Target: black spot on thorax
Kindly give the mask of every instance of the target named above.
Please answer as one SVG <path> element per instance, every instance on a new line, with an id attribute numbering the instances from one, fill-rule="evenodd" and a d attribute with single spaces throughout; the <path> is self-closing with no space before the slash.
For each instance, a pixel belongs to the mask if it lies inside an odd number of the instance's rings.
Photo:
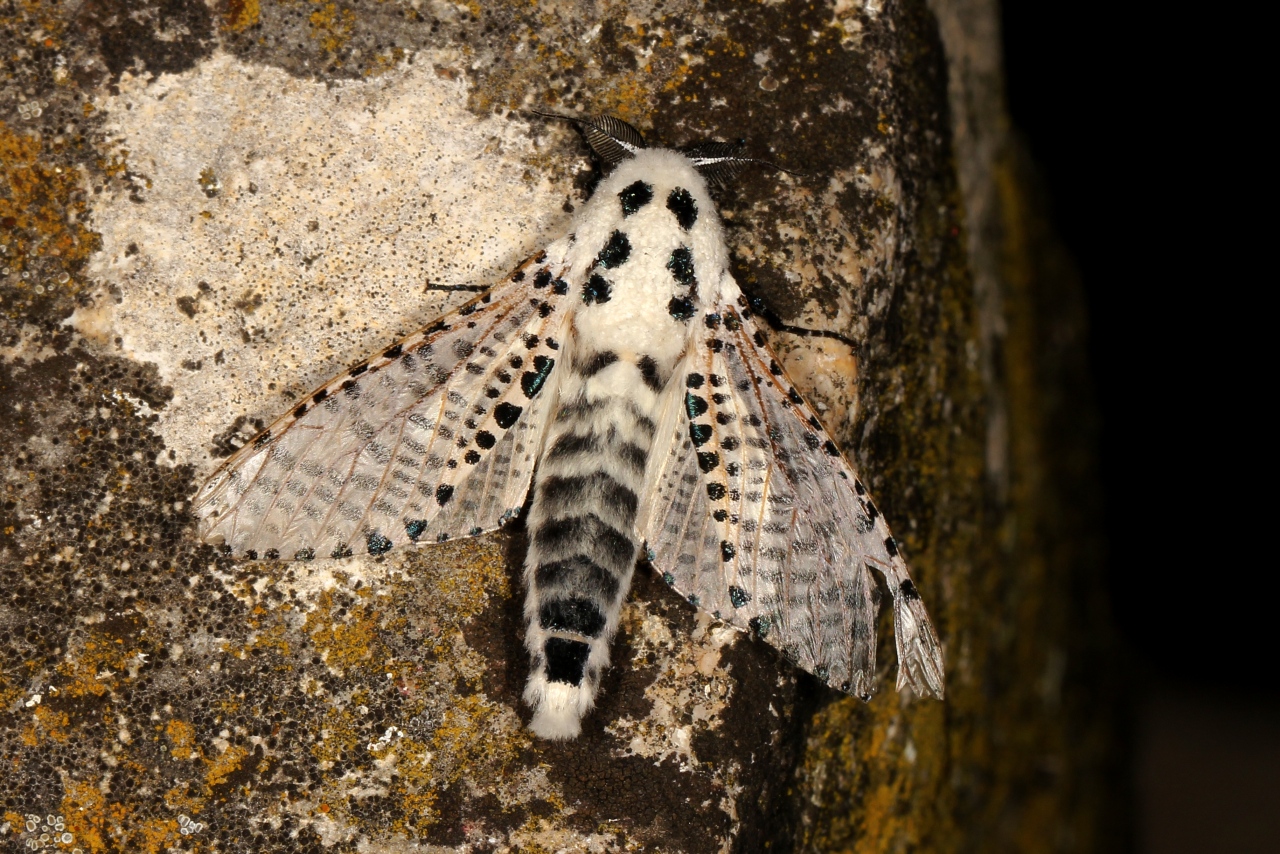
<path id="1" fill-rule="evenodd" d="M 653 190 L 651 185 L 639 180 L 625 187 L 619 194 L 622 210 L 624 217 L 629 216 L 637 212 L 653 198 Z"/>
<path id="2" fill-rule="evenodd" d="M 583 300 L 586 305 L 607 303 L 612 297 L 612 284 L 598 274 L 593 274 L 583 288 Z"/>
<path id="3" fill-rule="evenodd" d="M 620 231 L 614 231 L 610 238 L 597 257 L 597 263 L 607 269 L 612 269 L 621 265 L 629 258 L 631 246 L 627 235 Z"/>
<path id="4" fill-rule="evenodd" d="M 698 214 L 697 206 L 691 194 L 686 189 L 677 187 L 670 192 L 667 201 L 667 207 L 676 217 L 682 229 L 687 231 L 695 224 Z"/>

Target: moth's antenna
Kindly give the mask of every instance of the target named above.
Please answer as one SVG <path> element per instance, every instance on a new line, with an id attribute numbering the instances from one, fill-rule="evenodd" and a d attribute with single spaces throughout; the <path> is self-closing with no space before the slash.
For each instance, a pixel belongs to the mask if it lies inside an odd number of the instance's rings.
<path id="1" fill-rule="evenodd" d="M 714 142 L 699 143 L 681 150 L 707 179 L 720 186 L 724 187 L 748 165 L 758 165 L 765 166 L 784 173 L 798 176 L 799 174 L 768 161 L 740 156 L 745 147 L 745 140 L 740 139 L 732 143 Z"/>
<path id="2" fill-rule="evenodd" d="M 569 121 L 577 127 L 590 147 L 606 164 L 613 166 L 625 159 L 633 156 L 647 146 L 642 134 L 632 126 L 616 117 L 606 116 L 575 117 L 538 110 L 532 108 L 530 112 L 545 118 Z"/>
<path id="3" fill-rule="evenodd" d="M 647 148 L 643 135 L 631 125 L 615 117 L 605 115 L 585 117 L 575 117 L 531 108 L 529 112 L 541 117 L 571 122 L 577 127 L 597 156 L 610 166 L 635 155 L 638 151 Z M 800 175 L 768 161 L 742 156 L 746 140 L 741 139 L 731 143 L 713 141 L 695 144 L 680 150 L 708 180 L 720 186 L 727 186 L 747 165 L 759 165 L 792 175 Z"/>

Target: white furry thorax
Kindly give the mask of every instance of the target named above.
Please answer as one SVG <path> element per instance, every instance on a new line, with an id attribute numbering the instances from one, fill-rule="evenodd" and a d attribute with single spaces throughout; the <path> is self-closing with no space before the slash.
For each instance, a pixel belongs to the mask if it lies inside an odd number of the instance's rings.
<path id="1" fill-rule="evenodd" d="M 699 309 L 713 303 L 718 297 L 727 266 L 727 252 L 719 217 L 705 180 L 687 157 L 671 149 L 647 149 L 620 163 L 597 188 L 592 198 L 582 207 L 574 223 L 574 242 L 566 257 L 569 281 L 582 281 L 615 231 L 625 233 L 631 245 L 630 261 L 610 274 L 614 286 L 610 302 L 575 311 L 574 324 L 578 343 L 589 349 L 601 348 L 646 353 L 661 361 L 679 356 L 698 326 L 674 319 L 668 309 L 669 300 L 686 289 L 677 286 L 667 265 L 674 251 L 684 245 L 691 250 L 697 277 L 696 300 Z M 697 207 L 697 220 L 687 232 L 680 228 L 665 201 L 678 187 L 688 191 Z M 652 187 L 653 201 L 625 217 L 618 201 L 620 191 L 640 180 Z"/>

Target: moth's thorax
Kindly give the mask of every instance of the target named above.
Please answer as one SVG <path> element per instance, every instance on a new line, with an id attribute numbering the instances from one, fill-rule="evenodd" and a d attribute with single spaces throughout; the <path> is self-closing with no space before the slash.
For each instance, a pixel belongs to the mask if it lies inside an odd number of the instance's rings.
<path id="1" fill-rule="evenodd" d="M 668 366 L 682 354 L 715 296 L 728 258 L 720 222 L 706 184 L 689 159 L 673 150 L 645 150 L 619 164 L 597 189 L 591 200 L 583 207 L 574 227 L 575 242 L 567 257 L 570 282 L 580 282 L 572 321 L 578 343 L 588 350 L 608 348 L 643 353 Z"/>

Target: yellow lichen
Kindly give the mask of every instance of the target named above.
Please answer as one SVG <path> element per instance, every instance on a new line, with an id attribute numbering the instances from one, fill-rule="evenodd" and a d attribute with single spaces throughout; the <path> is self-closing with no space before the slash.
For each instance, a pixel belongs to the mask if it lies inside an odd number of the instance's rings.
<path id="1" fill-rule="evenodd" d="M 349 42 L 354 31 L 357 16 L 351 9 L 339 6 L 331 0 L 311 0 L 317 7 L 309 17 L 312 36 L 326 53 L 331 61 L 340 64 L 340 60 L 337 55 Z"/>
<path id="2" fill-rule="evenodd" d="M 405 50 L 399 47 L 393 47 L 389 50 L 377 53 L 373 56 L 369 65 L 364 71 L 365 77 L 373 77 L 381 75 L 398 67 L 407 55 Z"/>
<path id="3" fill-rule="evenodd" d="M 75 837 L 75 845 L 89 854 L 112 851 L 128 851 L 132 854 L 160 854 L 180 839 L 176 820 L 143 817 L 136 814 L 133 808 L 125 804 L 108 802 L 105 795 L 94 782 L 65 778 L 61 812 L 65 818 L 66 828 Z"/>
<path id="4" fill-rule="evenodd" d="M 167 808 L 178 814 L 184 814 L 194 818 L 204 809 L 207 798 L 200 796 L 196 796 L 191 793 L 191 782 L 184 781 L 166 791 L 163 797 L 164 803 Z"/>
<path id="5" fill-rule="evenodd" d="M 27 272 L 39 259 L 54 259 L 63 272 L 76 267 L 100 247 L 100 236 L 84 225 L 87 208 L 81 189 L 79 172 L 61 163 L 56 152 L 40 138 L 16 132 L 0 121 L 0 243 L 6 244 L 0 262 L 13 273 Z M 46 287 L 52 282 L 74 289 L 76 279 L 68 277 L 64 280 L 46 275 L 37 284 Z M 47 261 L 41 271 L 48 273 Z"/>
<path id="6" fill-rule="evenodd" d="M 261 11 L 259 0 L 227 0 L 222 19 L 222 30 L 229 34 L 241 32 L 259 23 Z"/>
<path id="7" fill-rule="evenodd" d="M 66 712 L 55 710 L 47 705 L 40 705 L 35 707 L 34 714 L 36 725 L 39 731 L 43 732 L 44 737 L 59 743 L 67 743 L 71 737 L 70 726 L 70 719 Z"/>
<path id="8" fill-rule="evenodd" d="M 335 670 L 342 671 L 366 665 L 370 662 L 381 662 L 389 656 L 380 638 L 380 612 L 374 603 L 369 602 L 348 607 L 336 603 L 334 591 L 324 591 L 319 595 L 315 610 L 308 615 L 304 628 L 327 665 Z"/>
<path id="9" fill-rule="evenodd" d="M 168 722 L 165 727 L 165 733 L 170 742 L 170 754 L 178 759 L 189 759 L 196 758 L 198 754 L 196 746 L 196 740 L 194 728 L 186 722 L 175 719 Z"/>
<path id="10" fill-rule="evenodd" d="M 241 767 L 244 757 L 248 755 L 248 749 L 242 746 L 232 745 L 225 751 L 212 759 L 207 759 L 206 783 L 211 788 L 225 782 L 226 778 L 236 771 Z"/>
<path id="11" fill-rule="evenodd" d="M 61 689 L 74 697 L 101 696 L 109 690 L 109 681 L 116 678 L 127 669 L 129 659 L 133 658 L 140 650 L 125 649 L 122 639 L 109 637 L 94 631 L 79 648 L 72 651 L 57 667 L 57 672 L 68 681 Z"/>
<path id="12" fill-rule="evenodd" d="M 64 6 L 55 0 L 48 2 L 44 0 L 20 0 L 20 2 L 8 4 L 4 9 L 11 14 L 0 14 L 0 27 L 9 32 L 27 34 L 28 39 L 47 49 L 54 49 L 61 46 L 67 23 L 67 14 Z"/>

